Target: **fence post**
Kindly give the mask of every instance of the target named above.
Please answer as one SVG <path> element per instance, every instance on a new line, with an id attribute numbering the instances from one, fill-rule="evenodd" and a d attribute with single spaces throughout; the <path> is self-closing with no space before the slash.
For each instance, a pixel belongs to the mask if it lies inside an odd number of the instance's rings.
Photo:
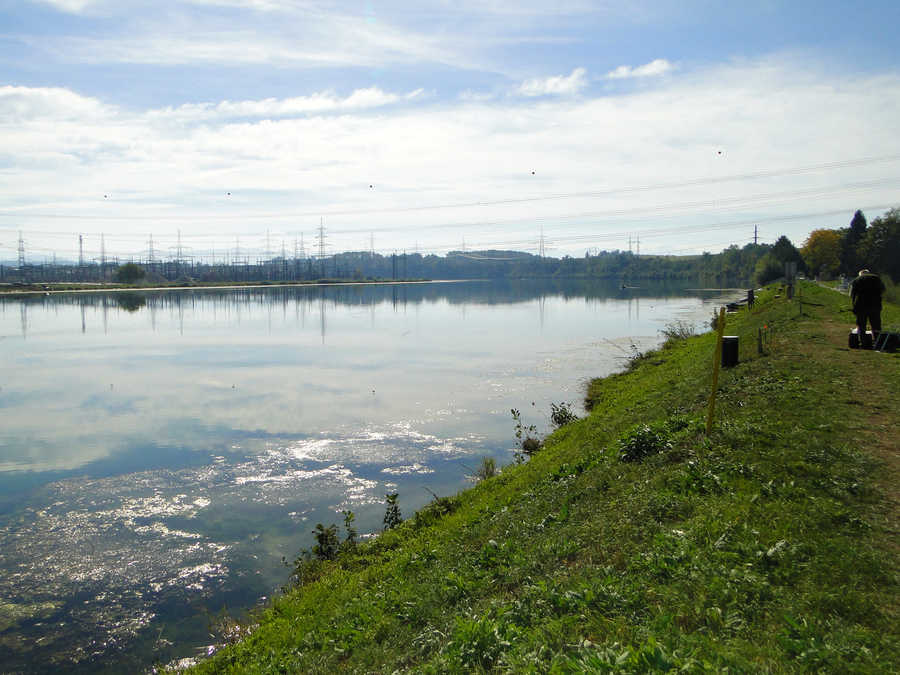
<path id="1" fill-rule="evenodd" d="M 722 347 L 725 324 L 725 306 L 720 309 L 717 325 L 716 347 L 713 365 L 713 373 L 711 393 L 709 399 L 707 420 L 706 423 L 706 433 L 709 434 L 711 430 L 718 382 L 718 378 L 721 362 Z"/>

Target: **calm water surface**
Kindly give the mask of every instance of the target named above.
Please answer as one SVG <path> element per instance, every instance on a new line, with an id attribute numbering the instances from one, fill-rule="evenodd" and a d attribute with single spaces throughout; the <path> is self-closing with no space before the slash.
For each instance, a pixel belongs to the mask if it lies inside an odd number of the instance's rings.
<path id="1" fill-rule="evenodd" d="M 341 510 L 353 510 L 361 533 L 380 529 L 385 492 L 399 492 L 401 510 L 407 516 L 436 494 L 455 494 L 484 455 L 508 464 L 513 459 L 512 407 L 522 410 L 524 422 L 546 430 L 550 402 L 568 401 L 580 413 L 585 380 L 621 368 L 633 344 L 642 349 L 660 342 L 659 329 L 676 320 L 704 324 L 724 298 L 716 293 L 576 284 L 466 282 L 438 284 L 71 294 L 0 300 L 0 671 L 141 671 L 158 662 L 205 653 L 214 626 L 226 610 L 236 615 L 267 597 L 288 579 L 282 561 L 309 547 L 315 523 L 342 522 Z"/>

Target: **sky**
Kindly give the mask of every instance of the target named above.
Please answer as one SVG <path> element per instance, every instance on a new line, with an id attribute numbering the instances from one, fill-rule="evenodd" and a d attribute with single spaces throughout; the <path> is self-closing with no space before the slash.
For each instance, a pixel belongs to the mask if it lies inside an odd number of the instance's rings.
<path id="1" fill-rule="evenodd" d="M 846 227 L 858 208 L 871 220 L 900 203 L 900 44 L 893 32 L 900 16 L 897 0 L 860 3 L 798 0 L 727 3 L 698 0 L 591 1 L 353 0 L 0 0 L 0 260 L 16 260 L 21 240 L 27 263 L 78 258 L 80 237 L 84 260 L 181 257 L 224 260 L 354 251 L 444 253 L 455 250 L 506 249 L 557 256 L 630 249 L 643 254 L 691 254 L 788 236 L 799 248 L 813 229 Z"/>

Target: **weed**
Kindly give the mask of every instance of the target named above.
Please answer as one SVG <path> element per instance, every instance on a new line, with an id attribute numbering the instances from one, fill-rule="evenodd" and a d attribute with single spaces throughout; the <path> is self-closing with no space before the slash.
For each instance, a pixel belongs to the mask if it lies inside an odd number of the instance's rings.
<path id="1" fill-rule="evenodd" d="M 486 616 L 480 618 L 474 617 L 457 618 L 448 651 L 451 657 L 462 669 L 470 672 L 477 669 L 491 670 L 499 662 L 505 650 L 511 646 L 510 633 L 514 633 L 509 627 Z"/>
<path id="2" fill-rule="evenodd" d="M 346 532 L 346 537 L 344 545 L 350 548 L 356 547 L 358 533 L 353 524 L 354 519 L 355 521 L 355 514 L 351 511 L 347 510 L 343 511 L 344 517 L 344 524 Z"/>
<path id="3" fill-rule="evenodd" d="M 637 462 L 649 456 L 662 453 L 672 448 L 669 430 L 663 425 L 652 425 L 642 424 L 633 428 L 618 440 L 619 458 L 625 462 Z"/>
<path id="4" fill-rule="evenodd" d="M 565 661 L 564 672 L 633 673 L 680 671 L 691 671 L 699 668 L 700 664 L 692 658 L 684 658 L 676 652 L 670 652 L 652 638 L 638 648 L 631 648 L 615 643 L 606 647 L 598 647 L 590 646 L 581 650 L 578 656 Z"/>
<path id="5" fill-rule="evenodd" d="M 439 497 L 434 494 L 434 500 L 430 503 L 415 513 L 414 520 L 414 524 L 417 529 L 433 525 L 445 516 L 451 514 L 459 508 L 461 501 L 458 497 Z"/>
<path id="6" fill-rule="evenodd" d="M 336 557 L 340 547 L 339 540 L 337 534 L 337 526 L 333 524 L 326 527 L 319 522 L 313 532 L 316 542 L 312 549 L 312 554 L 317 558 L 321 560 L 332 560 Z"/>
<path id="7" fill-rule="evenodd" d="M 558 428 L 571 423 L 579 419 L 571 410 L 571 404 L 564 402 L 558 404 L 552 403 L 550 405 L 551 409 L 550 420 L 554 428 Z"/>
<path id="8" fill-rule="evenodd" d="M 497 475 L 498 471 L 495 459 L 490 457 L 483 457 L 478 467 L 473 476 L 473 480 L 479 482 L 493 477 Z"/>
<path id="9" fill-rule="evenodd" d="M 215 637 L 220 644 L 229 645 L 235 644 L 250 635 L 255 627 L 254 625 L 245 625 L 231 615 L 227 607 L 225 607 L 214 617 L 210 617 L 209 631 L 211 636 Z"/>
<path id="10" fill-rule="evenodd" d="M 697 334 L 693 324 L 682 320 L 678 320 L 668 324 L 659 331 L 664 338 L 663 347 L 670 347 Z"/>
<path id="11" fill-rule="evenodd" d="M 542 446 L 542 441 L 538 438 L 536 426 L 532 425 L 524 426 L 522 422 L 520 410 L 516 409 L 511 409 L 511 413 L 515 424 L 515 434 L 521 453 L 516 453 L 516 461 L 520 463 L 540 450 Z"/>
<path id="12" fill-rule="evenodd" d="M 629 371 L 633 371 L 645 360 L 651 355 L 651 351 L 642 352 L 633 340 L 629 345 L 629 350 L 626 356 L 627 363 L 625 368 Z"/>
<path id="13" fill-rule="evenodd" d="M 401 513 L 398 504 L 397 506 L 398 493 L 390 493 L 385 495 L 387 506 L 385 514 L 383 518 L 384 529 L 387 530 L 397 527 L 402 521 Z"/>

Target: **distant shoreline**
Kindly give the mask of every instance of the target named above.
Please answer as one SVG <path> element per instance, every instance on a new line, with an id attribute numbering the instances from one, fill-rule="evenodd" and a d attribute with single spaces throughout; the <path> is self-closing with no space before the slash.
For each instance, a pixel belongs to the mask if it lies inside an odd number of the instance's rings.
<path id="1" fill-rule="evenodd" d="M 188 285 L 154 286 L 137 286 L 92 284 L 77 288 L 54 289 L 51 284 L 46 284 L 47 288 L 0 287 L 0 296 L 52 295 L 61 294 L 112 292 L 177 291 L 175 290 L 214 289 L 230 290 L 248 288 L 315 287 L 340 286 L 418 285 L 440 283 L 455 283 L 477 281 L 473 279 L 441 279 L 429 280 L 388 280 L 366 281 L 321 281 L 262 283 L 256 282 L 243 284 L 235 283 L 222 284 L 214 283 L 200 283 Z"/>

